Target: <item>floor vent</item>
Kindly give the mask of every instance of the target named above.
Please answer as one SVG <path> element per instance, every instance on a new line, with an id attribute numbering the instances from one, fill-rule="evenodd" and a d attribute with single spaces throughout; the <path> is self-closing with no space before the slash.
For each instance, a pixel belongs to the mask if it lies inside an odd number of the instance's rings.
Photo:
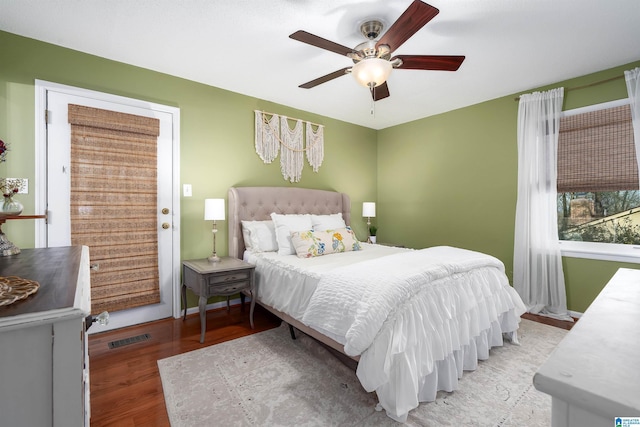
<path id="1" fill-rule="evenodd" d="M 109 342 L 107 346 L 111 349 L 118 348 L 123 346 L 140 342 L 150 339 L 150 334 L 146 333 L 148 334 L 144 334 L 136 336 L 115 341 Z"/>

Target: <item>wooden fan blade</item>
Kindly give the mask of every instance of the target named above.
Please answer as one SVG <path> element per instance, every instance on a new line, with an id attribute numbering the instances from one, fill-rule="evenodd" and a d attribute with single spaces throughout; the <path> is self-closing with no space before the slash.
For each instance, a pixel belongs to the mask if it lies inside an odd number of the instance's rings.
<path id="1" fill-rule="evenodd" d="M 334 52 L 345 56 L 350 53 L 356 53 L 353 49 L 325 39 L 302 30 L 300 30 L 295 32 L 289 36 L 292 39 L 305 43 L 309 44 L 316 47 Z"/>
<path id="2" fill-rule="evenodd" d="M 390 96 L 389 88 L 388 87 L 387 82 L 385 82 L 380 85 L 371 89 L 371 92 L 373 100 L 376 101 L 386 98 Z"/>
<path id="3" fill-rule="evenodd" d="M 398 58 L 402 60 L 402 64 L 396 68 L 401 69 L 432 70 L 453 71 L 457 71 L 464 60 L 465 56 L 430 55 L 399 55 L 391 60 Z"/>
<path id="4" fill-rule="evenodd" d="M 415 0 L 386 32 L 376 44 L 376 48 L 382 45 L 389 45 L 391 53 L 396 50 L 414 34 L 439 13 L 438 9 L 419 0 Z"/>
<path id="5" fill-rule="evenodd" d="M 298 87 L 302 88 L 309 89 L 321 84 L 342 76 L 346 74 L 351 67 L 346 67 L 336 71 L 308 82 L 303 84 Z"/>

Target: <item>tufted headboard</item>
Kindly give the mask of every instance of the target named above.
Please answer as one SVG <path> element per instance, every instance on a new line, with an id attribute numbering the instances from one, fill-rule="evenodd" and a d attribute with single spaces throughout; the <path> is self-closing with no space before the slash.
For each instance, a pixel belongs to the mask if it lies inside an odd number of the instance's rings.
<path id="1" fill-rule="evenodd" d="M 285 187 L 231 187 L 228 191 L 228 224 L 229 228 L 228 243 L 228 255 L 242 259 L 245 249 L 242 232 L 241 220 L 271 220 L 270 214 L 273 212 L 281 214 L 330 214 L 341 213 L 347 225 L 350 225 L 350 200 L 348 194 L 331 191 L 312 189 Z"/>

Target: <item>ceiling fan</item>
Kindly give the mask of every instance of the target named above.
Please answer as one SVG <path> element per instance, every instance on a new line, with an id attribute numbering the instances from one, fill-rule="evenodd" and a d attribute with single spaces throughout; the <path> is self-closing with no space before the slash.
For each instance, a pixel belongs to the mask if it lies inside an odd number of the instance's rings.
<path id="1" fill-rule="evenodd" d="M 374 101 L 382 100 L 390 95 L 388 86 L 386 81 L 393 68 L 402 69 L 456 71 L 464 60 L 466 56 L 432 55 L 399 55 L 391 58 L 391 54 L 439 13 L 438 9 L 419 0 L 413 2 L 377 42 L 376 40 L 383 29 L 383 24 L 378 20 L 369 20 L 362 23 L 359 30 L 368 40 L 358 45 L 353 49 L 325 39 L 302 30 L 297 31 L 289 36 L 292 39 L 343 55 L 353 60 L 354 65 L 333 72 L 303 84 L 298 87 L 308 89 L 350 73 L 364 86 L 369 87 Z"/>

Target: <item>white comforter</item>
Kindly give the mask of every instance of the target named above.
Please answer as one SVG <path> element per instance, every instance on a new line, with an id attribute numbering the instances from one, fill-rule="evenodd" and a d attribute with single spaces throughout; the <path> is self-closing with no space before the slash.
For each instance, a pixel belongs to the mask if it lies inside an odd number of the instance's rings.
<path id="1" fill-rule="evenodd" d="M 495 258 L 481 253 L 450 247 L 435 247 L 426 249 L 401 253 L 359 263 L 336 269 L 322 276 L 301 321 L 315 329 L 323 329 L 337 335 L 345 336 L 345 354 L 352 356 L 359 355 L 369 347 L 385 321 L 390 320 L 402 313 L 403 307 L 415 297 L 428 296 L 431 303 L 434 296 L 441 299 L 452 290 L 445 288 L 437 288 L 438 281 L 451 276 L 468 272 L 475 269 L 492 267 L 504 273 L 503 264 Z M 450 306 L 442 304 L 445 315 L 454 317 L 457 310 L 467 311 L 469 298 L 464 298 Z M 459 289 L 466 293 L 472 289 Z"/>
<path id="2" fill-rule="evenodd" d="M 338 265 L 328 271 L 315 268 L 305 281 L 304 303 L 299 306 L 296 317 L 307 325 L 328 335 L 345 345 L 345 352 L 350 355 L 360 355 L 357 374 L 366 391 L 376 391 L 381 405 L 392 419 L 404 422 L 410 410 L 418 406 L 420 401 L 433 401 L 438 390 L 454 391 L 463 371 L 476 369 L 477 360 L 487 359 L 491 346 L 502 345 L 502 334 L 516 332 L 520 315 L 526 310 L 523 303 L 506 278 L 503 264 L 495 258 L 481 253 L 450 247 L 435 247 L 426 249 L 387 255 L 363 261 L 360 254 L 351 255 L 361 260 L 352 265 Z M 273 264 L 284 264 L 280 259 L 268 260 L 258 257 L 257 270 L 259 279 L 259 298 L 276 298 L 260 282 L 267 276 L 274 274 Z M 287 274 L 301 271 L 296 260 Z M 343 254 L 324 256 L 326 263 Z M 280 305 L 291 305 L 290 299 Z"/>

